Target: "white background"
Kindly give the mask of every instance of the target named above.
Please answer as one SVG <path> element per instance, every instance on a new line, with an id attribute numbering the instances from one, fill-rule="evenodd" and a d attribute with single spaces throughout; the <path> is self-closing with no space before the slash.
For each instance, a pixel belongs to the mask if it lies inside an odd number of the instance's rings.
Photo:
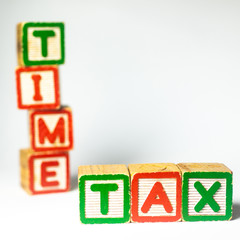
<path id="1" fill-rule="evenodd" d="M 174 1 L 144 0 L 76 0 L 6 1 L 0 0 L 0 100 L 1 104 L 0 127 L 0 239 L 130 239 L 185 239 L 236 238 L 239 234 L 240 210 L 240 1 L 228 0 Z M 226 222 L 131 224 L 103 225 L 81 225 L 79 220 L 77 180 L 77 167 L 82 164 L 145 163 L 152 162 L 223 162 L 234 172 L 234 220 Z M 16 42 L 16 24 L 22 21 L 64 21 L 66 29 L 66 63 L 60 66 L 61 96 L 61 103 L 69 106 L 73 109 L 75 149 L 70 154 L 72 183 L 72 191 L 67 193 L 37 196 L 29 196 L 19 187 L 19 149 L 29 147 L 28 122 L 27 111 L 17 109 L 14 69 L 17 65 Z"/>

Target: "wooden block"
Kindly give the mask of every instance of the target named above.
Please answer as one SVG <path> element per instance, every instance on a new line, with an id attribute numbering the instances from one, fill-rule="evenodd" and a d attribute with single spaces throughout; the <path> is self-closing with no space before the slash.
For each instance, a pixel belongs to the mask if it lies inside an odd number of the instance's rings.
<path id="1" fill-rule="evenodd" d="M 80 221 L 85 224 L 90 223 L 90 224 L 99 223 L 125 223 L 129 222 L 130 218 L 130 196 L 129 192 L 130 188 L 129 183 L 129 175 L 127 167 L 124 165 L 93 165 L 89 166 L 80 166 L 78 169 L 79 186 L 80 202 Z"/>
<path id="2" fill-rule="evenodd" d="M 158 222 L 181 221 L 181 173 L 179 169 L 175 164 L 167 163 L 158 163 L 154 164 L 131 164 L 128 166 L 131 177 L 131 222 Z"/>
<path id="3" fill-rule="evenodd" d="M 179 163 L 178 166 L 182 172 L 182 216 L 184 221 L 198 221 L 221 220 L 230 220 L 232 216 L 232 174 L 231 170 L 222 164 L 216 163 Z"/>
<path id="4" fill-rule="evenodd" d="M 52 23 L 28 22 L 26 23 L 19 23 L 17 26 L 17 37 L 18 61 L 19 65 L 31 66 L 34 65 L 47 65 L 64 64 L 64 24 L 59 22 Z"/>
<path id="5" fill-rule="evenodd" d="M 58 68 L 54 66 L 39 66 L 37 67 L 20 67 L 16 69 L 16 81 L 17 91 L 18 109 L 55 109 L 60 107 L 59 79 L 58 74 Z"/>
<path id="6" fill-rule="evenodd" d="M 35 152 L 31 149 L 21 149 L 20 152 L 20 158 L 21 180 L 21 185 L 26 192 L 32 195 L 39 194 L 51 193 L 64 192 L 70 190 L 70 185 L 69 176 L 70 178 L 69 169 L 69 158 L 67 152 Z"/>
<path id="7" fill-rule="evenodd" d="M 52 110 L 44 111 L 38 110 L 34 111 L 30 111 L 29 115 L 30 121 L 30 140 L 32 149 L 36 151 L 67 151 L 73 149 L 73 141 L 72 118 L 72 113 L 70 108 L 65 107 L 58 110 Z"/>

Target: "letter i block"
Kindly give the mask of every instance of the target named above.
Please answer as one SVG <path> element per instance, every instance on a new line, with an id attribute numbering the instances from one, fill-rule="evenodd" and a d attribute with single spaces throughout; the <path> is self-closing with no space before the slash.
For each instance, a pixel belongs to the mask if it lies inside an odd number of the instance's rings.
<path id="1" fill-rule="evenodd" d="M 222 220 L 230 220 L 232 216 L 232 172 L 225 165 L 216 163 L 211 164 L 203 163 L 182 163 L 178 165 L 182 172 L 182 176 L 183 180 L 182 185 L 183 192 L 182 193 L 182 216 L 184 221 L 199 221 Z"/>
<path id="2" fill-rule="evenodd" d="M 21 185 L 26 192 L 32 195 L 38 194 L 51 193 L 64 192 L 70 190 L 69 171 L 69 160 L 67 152 L 54 152 L 56 153 L 48 152 L 43 153 L 39 152 L 35 152 L 30 149 L 24 149 L 20 151 L 20 157 L 21 179 Z"/>
<path id="3" fill-rule="evenodd" d="M 131 164 L 128 166 L 131 177 L 131 222 L 160 222 L 181 221 L 181 173 L 178 167 L 174 164 L 168 163 L 169 164 L 162 163 L 157 164 Z"/>
<path id="4" fill-rule="evenodd" d="M 59 22 L 57 23 L 44 23 L 36 22 L 38 23 L 30 22 L 25 23 L 19 23 L 17 26 L 18 57 L 18 61 L 19 65 L 31 66 L 32 65 L 49 65 L 64 64 L 64 24 Z"/>
<path id="5" fill-rule="evenodd" d="M 72 113 L 70 108 L 66 107 L 59 110 L 50 110 L 46 111 L 40 110 L 34 111 L 30 111 L 29 116 L 30 114 L 30 135 L 31 147 L 36 151 L 59 151 L 57 150 L 66 151 L 70 151 L 73 147 L 73 141 L 72 118 Z"/>
<path id="6" fill-rule="evenodd" d="M 17 99 L 18 97 L 18 108 L 23 109 L 54 109 L 59 108 L 60 104 L 59 81 L 58 75 L 58 71 L 57 67 L 49 66 L 45 67 L 41 66 L 42 67 L 23 67 L 17 68 L 16 73 Z"/>
<path id="7" fill-rule="evenodd" d="M 128 170 L 125 165 L 93 165 L 91 166 L 80 166 L 78 169 L 79 184 L 80 204 L 80 221 L 85 224 L 104 223 L 125 223 L 129 222 L 130 218 L 130 196 L 129 175 Z"/>

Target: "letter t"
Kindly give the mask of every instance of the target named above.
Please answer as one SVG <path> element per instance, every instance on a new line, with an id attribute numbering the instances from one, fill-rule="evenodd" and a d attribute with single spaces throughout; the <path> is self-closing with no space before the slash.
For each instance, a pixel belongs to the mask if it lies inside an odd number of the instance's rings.
<path id="1" fill-rule="evenodd" d="M 42 38 L 41 39 L 42 56 L 45 57 L 47 57 L 48 53 L 47 42 L 48 37 L 52 37 L 55 36 L 55 32 L 51 30 L 36 30 L 33 32 L 33 36 L 38 37 Z"/>
<path id="2" fill-rule="evenodd" d="M 118 189 L 118 185 L 115 183 L 111 183 L 113 184 L 92 184 L 91 187 L 90 187 L 93 192 L 95 192 L 99 191 L 100 193 L 100 200 L 101 212 L 103 215 L 107 215 L 108 213 L 109 199 L 108 199 L 110 190 L 111 191 L 117 191 Z"/>

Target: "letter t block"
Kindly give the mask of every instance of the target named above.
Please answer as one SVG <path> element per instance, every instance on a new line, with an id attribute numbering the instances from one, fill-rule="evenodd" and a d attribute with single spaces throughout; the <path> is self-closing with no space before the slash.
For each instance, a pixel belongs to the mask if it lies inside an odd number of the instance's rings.
<path id="1" fill-rule="evenodd" d="M 25 23 L 19 23 L 17 27 L 18 57 L 18 61 L 19 65 L 25 66 L 42 65 L 55 65 L 64 63 L 64 24 L 59 22 L 50 23 L 44 22 L 45 23 L 37 22 L 29 22 Z"/>
<path id="2" fill-rule="evenodd" d="M 226 220 L 230 220 L 232 216 L 232 172 L 225 165 L 217 163 L 182 163 L 177 164 L 182 172 L 182 179 L 183 177 L 182 186 L 182 216 L 184 221 L 197 221 Z"/>
<path id="3" fill-rule="evenodd" d="M 92 165 L 90 166 L 79 166 L 78 171 L 79 185 L 80 207 L 80 221 L 85 224 L 106 223 L 125 223 L 129 222 L 130 216 L 130 196 L 129 175 L 128 170 L 125 165 Z"/>
<path id="4" fill-rule="evenodd" d="M 166 163 L 154 164 L 129 164 L 129 170 L 131 177 L 131 222 L 166 222 L 181 221 L 181 173 L 179 169 L 175 164 Z"/>

